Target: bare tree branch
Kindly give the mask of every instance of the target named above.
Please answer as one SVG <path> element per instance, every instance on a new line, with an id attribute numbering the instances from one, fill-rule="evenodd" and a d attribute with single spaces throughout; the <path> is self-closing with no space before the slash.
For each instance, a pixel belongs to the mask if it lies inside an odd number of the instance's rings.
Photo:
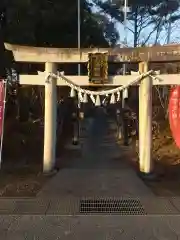
<path id="1" fill-rule="evenodd" d="M 146 45 L 153 33 L 157 30 L 158 30 L 160 23 L 161 25 L 161 20 L 153 29 L 149 34 L 147 38 L 142 44 L 143 46 Z"/>

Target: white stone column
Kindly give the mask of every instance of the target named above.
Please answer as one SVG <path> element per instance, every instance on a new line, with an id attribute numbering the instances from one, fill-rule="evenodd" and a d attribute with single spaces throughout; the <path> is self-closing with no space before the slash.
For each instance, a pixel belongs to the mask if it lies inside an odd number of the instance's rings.
<path id="1" fill-rule="evenodd" d="M 143 173 L 148 174 L 152 172 L 153 171 L 152 152 L 152 79 L 149 77 L 145 77 L 141 82 L 139 88 L 139 156 L 139 163 L 140 171 Z M 139 70 L 141 73 L 149 71 L 148 70 L 148 63 L 143 62 L 139 64 Z"/>
<path id="2" fill-rule="evenodd" d="M 55 78 L 50 78 L 48 79 L 50 80 L 45 83 L 45 102 L 44 129 L 44 153 L 43 168 L 43 172 L 46 173 L 50 172 L 54 169 L 56 158 L 56 138 L 57 118 L 57 91 L 56 87 L 57 81 Z M 55 63 L 51 63 L 47 62 L 45 65 L 45 71 L 49 73 L 49 72 L 56 73 L 57 69 Z"/>

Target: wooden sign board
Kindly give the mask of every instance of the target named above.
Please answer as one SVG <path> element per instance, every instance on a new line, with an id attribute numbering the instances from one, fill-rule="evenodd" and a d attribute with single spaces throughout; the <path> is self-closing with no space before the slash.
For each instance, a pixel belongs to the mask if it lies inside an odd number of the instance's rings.
<path id="1" fill-rule="evenodd" d="M 96 84 L 104 84 L 108 82 L 108 54 L 106 53 L 89 53 L 88 58 L 89 56 L 88 63 L 88 70 L 89 82 Z"/>

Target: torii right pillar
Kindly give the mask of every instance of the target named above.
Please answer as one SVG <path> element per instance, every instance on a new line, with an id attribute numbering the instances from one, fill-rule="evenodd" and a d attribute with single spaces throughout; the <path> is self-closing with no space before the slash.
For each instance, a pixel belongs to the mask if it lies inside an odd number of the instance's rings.
<path id="1" fill-rule="evenodd" d="M 152 80 L 149 76 L 145 78 L 140 82 L 139 91 L 139 165 L 140 171 L 144 176 L 148 176 L 152 174 L 153 172 L 152 148 Z M 148 70 L 148 63 L 146 62 L 143 62 L 139 63 L 139 70 L 141 74 L 147 72 Z"/>

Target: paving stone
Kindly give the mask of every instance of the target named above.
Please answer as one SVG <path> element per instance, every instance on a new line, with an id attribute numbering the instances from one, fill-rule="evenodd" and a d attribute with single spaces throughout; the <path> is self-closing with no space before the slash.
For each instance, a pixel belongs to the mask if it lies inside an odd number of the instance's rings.
<path id="1" fill-rule="evenodd" d="M 7 239 L 7 233 L 9 229 L 13 223 L 14 222 L 18 219 L 17 218 L 16 216 L 11 216 L 3 215 L 1 216 L 0 217 L 0 239 L 2 240 Z M 14 239 L 13 237 L 12 239 Z"/>
<path id="2" fill-rule="evenodd" d="M 180 214 L 180 197 L 174 197 L 170 198 L 170 200 L 171 204 L 175 207 L 177 211 L 179 211 Z"/>
<path id="3" fill-rule="evenodd" d="M 13 213 L 16 214 L 34 214 L 32 215 L 39 214 L 45 214 L 49 205 L 49 201 L 44 199 L 45 200 L 35 199 L 33 200 L 17 200 L 15 203 L 15 207 Z"/>
<path id="4" fill-rule="evenodd" d="M 152 197 L 148 198 L 141 198 L 141 202 L 144 206 L 147 212 L 147 214 L 159 214 L 166 215 L 179 214 L 179 211 L 172 205 L 170 200 L 169 198 L 159 197 Z"/>
<path id="5" fill-rule="evenodd" d="M 14 216 L 0 215 L 0 231 L 5 231 L 10 227 L 13 222 L 14 220 L 15 222 L 17 218 L 18 217 Z"/>
<path id="6" fill-rule="evenodd" d="M 55 198 L 56 199 L 51 199 L 47 210 L 46 213 L 46 215 L 66 215 L 66 216 L 70 215 L 74 215 L 79 214 L 79 199 L 73 198 L 68 198 L 62 199 L 64 198 L 59 199 Z"/>
<path id="7" fill-rule="evenodd" d="M 169 216 L 163 217 L 163 221 L 165 221 L 165 222 L 171 230 L 172 231 L 178 236 L 180 236 L 180 225 L 179 216 L 176 216 L 172 215 L 174 216 Z"/>
<path id="8" fill-rule="evenodd" d="M 15 200 L 11 199 L 0 199 L 0 215 L 7 214 L 12 214 L 15 208 Z"/>
<path id="9" fill-rule="evenodd" d="M 33 239 L 44 240 L 47 239 L 61 239 L 65 236 L 65 232 L 68 232 L 70 228 L 71 224 L 71 222 L 64 221 L 63 216 L 62 218 L 56 217 L 47 217 L 23 216 L 22 218 L 18 219 L 18 221 L 9 229 L 8 234 L 8 239 L 11 239 L 12 236 L 17 236 L 17 240 L 19 236 L 21 240 L 22 239 Z"/>
<path id="10" fill-rule="evenodd" d="M 159 240 L 163 239 L 166 240 L 172 239 L 173 240 L 177 240 L 177 234 L 170 229 L 166 221 L 163 221 L 163 216 L 159 217 L 158 219 L 154 219 L 153 228 L 153 233 L 154 237 L 155 237 Z"/>
<path id="11" fill-rule="evenodd" d="M 166 240 L 172 240 L 177 239 L 180 235 L 172 231 L 169 227 L 169 221 L 173 221 L 173 217 L 149 216 L 134 217 L 106 216 L 94 216 L 90 217 L 84 216 L 69 217 L 61 216 L 46 216 L 42 217 L 38 216 L 24 216 L 17 219 L 11 226 L 8 230 L 6 240 L 15 239 L 26 239 L 30 240 L 34 239 L 43 240 L 55 240 L 59 239 L 84 240 L 96 239 L 117 240 L 121 239 L 126 240 L 138 239 L 139 240 L 153 240 L 157 239 Z M 180 217 L 175 217 L 177 222 L 178 222 L 180 226 Z"/>

